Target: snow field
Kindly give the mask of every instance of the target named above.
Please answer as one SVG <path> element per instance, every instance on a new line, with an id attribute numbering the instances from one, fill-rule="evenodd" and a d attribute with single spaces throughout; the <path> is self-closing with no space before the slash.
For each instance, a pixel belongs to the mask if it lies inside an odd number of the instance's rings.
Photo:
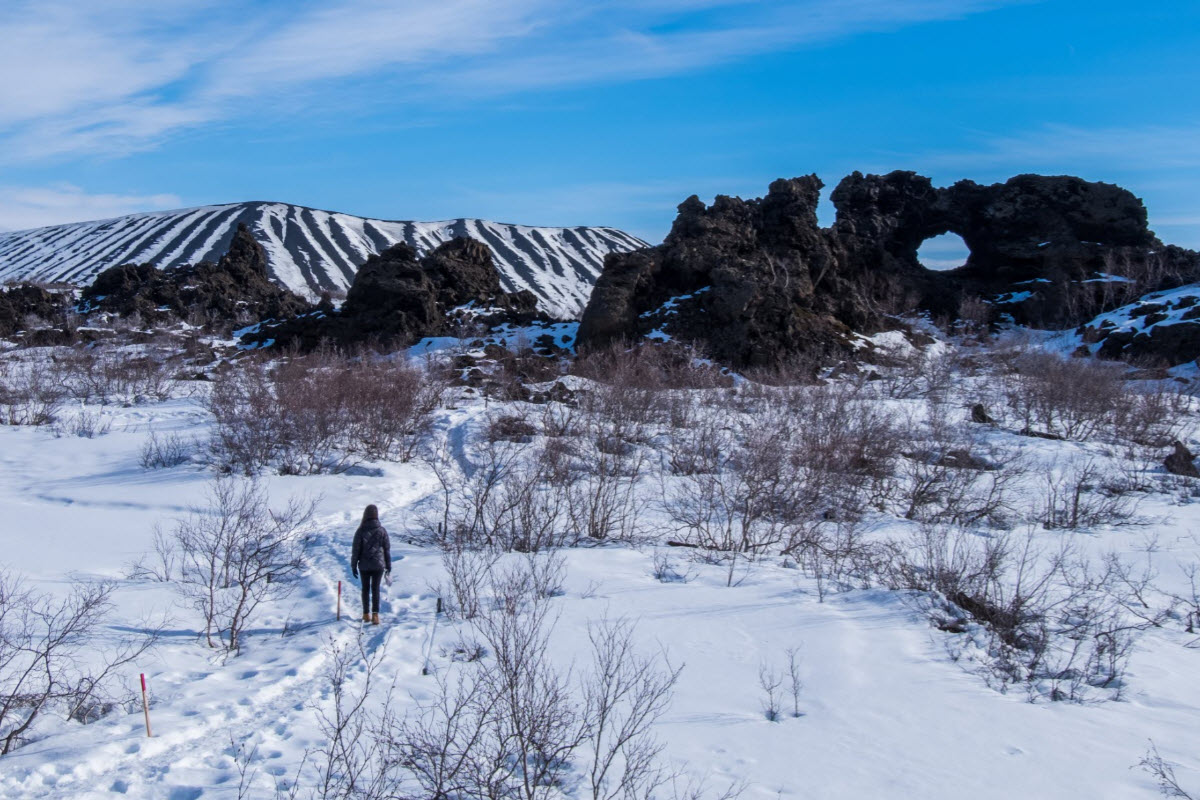
<path id="1" fill-rule="evenodd" d="M 691 562 L 686 548 L 661 548 L 688 581 L 660 582 L 653 577 L 654 547 L 609 546 L 568 550 L 565 593 L 550 601 L 559 615 L 551 645 L 555 663 L 586 665 L 588 624 L 606 617 L 635 619 L 642 651 L 663 653 L 683 669 L 670 710 L 657 727 L 671 764 L 716 786 L 744 780 L 746 798 L 864 798 L 1154 797 L 1153 779 L 1132 767 L 1153 739 L 1187 786 L 1200 786 L 1200 688 L 1194 680 L 1200 651 L 1176 621 L 1142 635 L 1130 665 L 1124 701 L 1089 704 L 1031 702 L 1019 687 L 1004 695 L 988 687 L 967 659 L 953 660 L 964 637 L 932 629 L 916 596 L 874 588 L 833 591 L 820 601 L 814 582 L 772 557 L 742 567 L 730 587 L 725 566 Z M 45 718 L 35 740 L 0 761 L 0 797 L 234 798 L 239 792 L 238 746 L 250 753 L 250 797 L 274 797 L 276 780 L 289 781 L 321 741 L 314 706 L 329 703 L 326 644 L 364 638 L 368 651 L 382 654 L 381 672 L 402 704 L 430 697 L 437 684 L 420 669 L 427 648 L 438 671 L 461 669 L 442 652 L 466 632 L 464 624 L 440 621 L 435 642 L 427 641 L 443 567 L 436 549 L 406 541 L 438 485 L 430 469 L 419 464 L 371 464 L 340 475 L 262 478 L 274 505 L 301 494 L 320 497 L 310 568 L 291 596 L 262 609 L 239 656 L 223 660 L 203 646 L 197 616 L 167 584 L 125 578 L 129 563 L 151 549 L 153 532 L 201 502 L 212 473 L 197 463 L 146 471 L 137 462 L 150 431 L 204 438 L 209 422 L 196 397 L 159 403 L 88 408 L 112 418 L 110 432 L 93 439 L 55 435 L 46 429 L 0 427 L 0 562 L 44 591 L 60 591 L 69 577 L 118 579 L 113 636 L 164 613 L 170 617 L 163 643 L 136 668 L 149 678 L 155 736 L 146 740 L 140 709 L 116 713 L 87 726 Z M 1165 493 L 1144 497 L 1137 512 L 1140 523 L 1077 533 L 1042 531 L 1046 545 L 1068 538 L 1096 557 L 1111 550 L 1154 561 L 1162 588 L 1179 592 L 1187 585 L 1180 566 L 1200 560 L 1200 507 Z M 349 543 L 363 505 L 377 503 L 393 542 L 393 583 L 385 589 L 382 627 L 364 629 L 358 621 L 358 588 L 348 574 Z M 798 719 L 785 696 L 781 721 L 769 723 L 762 714 L 761 666 L 781 668 L 791 647 L 799 648 L 802 689 Z M 468 469 L 469 448 L 498 404 L 464 401 L 439 413 L 436 429 Z M 1032 439 L 996 431 L 995 439 L 1025 449 L 1032 462 L 1117 454 L 1108 446 Z M 901 535 L 910 522 L 881 517 L 872 535 Z M 667 518 L 650 505 L 642 522 L 665 531 Z M 333 620 L 337 580 L 343 580 L 343 621 Z M 653 478 L 644 487 L 648 499 L 660 491 Z"/>

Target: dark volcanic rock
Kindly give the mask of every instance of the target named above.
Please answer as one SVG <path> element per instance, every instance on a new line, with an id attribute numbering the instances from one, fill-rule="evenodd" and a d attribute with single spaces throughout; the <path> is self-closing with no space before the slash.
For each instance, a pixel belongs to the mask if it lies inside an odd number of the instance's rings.
<path id="1" fill-rule="evenodd" d="M 249 342 L 295 345 L 307 351 L 327 342 L 341 346 L 370 343 L 392 346 L 404 346 L 424 337 L 449 333 L 460 318 L 520 323 L 536 317 L 537 298 L 529 291 L 504 292 L 488 246 L 463 236 L 440 246 L 421 259 L 412 247 L 401 243 L 368 258 L 357 273 L 340 311 L 300 316 L 262 328 L 244 338 Z"/>
<path id="2" fill-rule="evenodd" d="M 1095 353 L 1103 358 L 1131 360 L 1136 363 L 1173 366 L 1200 358 L 1200 322 L 1181 322 L 1168 325 L 1156 325 L 1144 331 L 1119 330 L 1100 335 L 1093 329 L 1085 329 L 1085 341 L 1090 337 L 1103 343 Z"/>
<path id="3" fill-rule="evenodd" d="M 1037 326 L 1077 325 L 1097 312 L 1096 287 L 1083 281 L 1119 266 L 1132 273 L 1156 258 L 1155 269 L 1142 272 L 1179 276 L 1200 274 L 1200 254 L 1162 245 L 1147 227 L 1145 209 L 1139 199 L 1120 187 L 1073 178 L 1023 175 L 987 187 L 965 180 L 940 190 L 912 171 L 868 176 L 856 172 L 842 180 L 830 196 L 838 213 L 831 229 L 817 226 L 816 207 L 822 183 L 816 176 L 774 181 L 764 198 L 749 201 L 719 195 L 709 208 L 694 196 L 682 203 L 674 226 L 662 245 L 609 257 L 582 319 L 579 345 L 591 348 L 619 338 L 638 339 L 654 331 L 703 344 L 716 359 L 736 365 L 773 365 L 796 351 L 832 358 L 851 354 L 850 332 L 871 333 L 894 326 L 890 314 L 916 310 L 954 319 L 965 297 L 1009 295 L 1002 309 L 1019 322 Z M 917 250 L 925 239 L 947 232 L 959 233 L 971 250 L 966 266 L 947 272 L 929 271 L 918 262 Z"/>
<path id="4" fill-rule="evenodd" d="M 244 225 L 239 225 L 228 252 L 215 264 L 208 262 L 161 271 L 149 264 L 116 266 L 101 272 L 91 286 L 83 291 L 81 304 L 87 312 L 104 311 L 125 317 L 137 313 L 149 324 L 174 318 L 229 322 L 279 318 L 300 313 L 311 308 L 308 302 L 269 280 L 265 252 Z"/>
<path id="5" fill-rule="evenodd" d="M 1195 457 L 1186 446 L 1176 440 L 1173 452 L 1166 457 L 1164 465 L 1169 473 L 1189 477 L 1200 478 L 1200 472 L 1194 464 Z"/>
<path id="6" fill-rule="evenodd" d="M 32 317 L 51 325 L 61 326 L 65 325 L 67 315 L 74 302 L 70 292 L 51 291 L 41 286 L 33 284 L 16 284 L 0 288 L 0 337 L 9 337 L 25 328 L 26 321 Z"/>

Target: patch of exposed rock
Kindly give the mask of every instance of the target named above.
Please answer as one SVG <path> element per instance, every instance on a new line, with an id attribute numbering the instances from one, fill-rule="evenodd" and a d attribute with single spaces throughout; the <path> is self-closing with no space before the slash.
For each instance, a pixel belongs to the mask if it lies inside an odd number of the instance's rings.
<path id="1" fill-rule="evenodd" d="M 54 291 L 36 284 L 22 283 L 0 288 L 0 338 L 7 338 L 24 329 L 30 320 L 38 320 L 42 325 L 66 326 L 67 317 L 74 304 L 73 293 L 68 291 Z"/>
<path id="2" fill-rule="evenodd" d="M 462 322 L 496 323 L 501 321 L 520 323 L 537 317 L 537 297 L 528 291 L 504 292 L 488 246 L 475 240 L 459 236 L 420 257 L 415 249 L 402 242 L 368 258 L 357 274 L 339 311 L 330 308 L 265 326 L 243 337 L 246 342 L 265 344 L 269 342 L 310 350 L 326 342 L 343 347 L 370 343 L 386 347 L 409 345 L 423 337 L 449 334 Z"/>
<path id="3" fill-rule="evenodd" d="M 161 270 L 150 264 L 116 266 L 99 273 L 93 284 L 82 291 L 81 307 L 86 313 L 105 312 L 125 317 L 137 314 L 149 325 L 176 319 L 188 320 L 194 323 L 253 321 L 291 316 L 311 309 L 307 301 L 272 282 L 268 274 L 266 254 L 245 225 L 239 225 L 227 253 L 215 264 L 206 261 L 193 265 Z"/>
<path id="4" fill-rule="evenodd" d="M 1064 176 L 1022 175 L 989 187 L 965 180 L 943 189 L 911 171 L 869 176 L 857 172 L 843 179 L 830 195 L 838 214 L 833 227 L 819 228 L 815 212 L 822 183 L 815 175 L 772 182 L 765 198 L 749 200 L 720 196 L 708 207 L 694 196 L 680 204 L 678 218 L 661 246 L 609 256 L 583 317 L 578 339 L 582 347 L 597 347 L 615 339 L 674 338 L 700 343 L 716 359 L 735 366 L 774 365 L 797 352 L 827 358 L 851 356 L 850 332 L 870 334 L 896 326 L 893 314 L 921 310 L 944 319 L 955 319 L 967 297 L 989 300 L 994 315 L 1006 314 L 1018 323 L 1041 327 L 1075 326 L 1126 299 L 1092 283 L 1096 275 L 1131 274 L 1129 291 L 1150 291 L 1200 276 L 1200 253 L 1162 245 L 1147 226 L 1146 210 L 1139 199 L 1121 187 Z M 958 233 L 970 249 L 968 262 L 958 270 L 935 272 L 920 265 L 916 250 L 926 239 L 948 232 Z"/>

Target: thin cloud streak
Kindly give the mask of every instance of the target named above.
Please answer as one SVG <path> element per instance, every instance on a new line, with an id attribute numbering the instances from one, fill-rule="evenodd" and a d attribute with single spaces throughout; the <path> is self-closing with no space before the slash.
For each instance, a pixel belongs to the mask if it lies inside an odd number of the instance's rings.
<path id="1" fill-rule="evenodd" d="M 0 230 L 21 230 L 82 220 L 102 219 L 121 216 L 139 211 L 172 209 L 183 205 L 179 197 L 172 194 L 138 195 L 104 194 L 90 194 L 80 187 L 69 184 L 60 184 L 50 187 L 0 186 Z"/>
<path id="2" fill-rule="evenodd" d="M 789 3 L 754 3 L 743 0 L 663 0 L 638 4 L 625 0 L 583 4 L 561 0 L 444 0 L 440 2 L 361 0 L 295 3 L 286 10 L 204 0 L 164 4 L 123 0 L 99 8 L 89 3 L 55 0 L 45 3 L 16 3 L 0 14 L 0 40 L 13 45 L 0 55 L 0 157 L 12 161 L 130 152 L 151 147 L 182 131 L 217 120 L 318 113 L 346 81 L 381 77 L 393 91 L 377 100 L 380 105 L 405 105 L 674 75 L 769 52 L 935 20 L 958 18 L 1023 0 L 926 0 L 904 3 L 881 0 L 805 0 Z"/>

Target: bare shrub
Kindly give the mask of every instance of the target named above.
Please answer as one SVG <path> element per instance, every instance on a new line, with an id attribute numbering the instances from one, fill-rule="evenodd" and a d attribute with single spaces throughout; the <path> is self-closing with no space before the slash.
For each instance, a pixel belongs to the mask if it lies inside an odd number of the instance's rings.
<path id="1" fill-rule="evenodd" d="M 1113 429 L 1115 434 L 1138 445 L 1155 448 L 1169 447 L 1172 442 L 1186 438 L 1186 431 L 1192 423 L 1191 419 L 1193 400 L 1186 392 L 1165 382 L 1154 382 L 1140 386 L 1127 386 L 1123 400 L 1114 410 Z"/>
<path id="2" fill-rule="evenodd" d="M 582 450 L 586 443 L 573 444 L 561 439 L 549 439 L 536 443 L 484 437 L 471 451 L 472 463 L 466 476 L 459 475 L 445 449 L 430 456 L 428 462 L 441 485 L 439 509 L 424 516 L 422 526 L 429 535 L 445 547 L 491 547 L 528 552 L 577 544 L 582 540 L 632 539 L 636 531 L 639 500 L 635 490 L 636 474 L 644 457 Z"/>
<path id="3" fill-rule="evenodd" d="M 149 435 L 141 450 L 139 461 L 141 468 L 145 470 L 175 467 L 188 462 L 199 447 L 195 439 L 186 438 L 174 433 L 159 437 L 155 431 L 151 430 Z"/>
<path id="4" fill-rule="evenodd" d="M 538 428 L 520 414 L 504 413 L 493 415 L 488 421 L 485 436 L 491 441 L 505 440 L 516 442 L 529 442 L 539 433 Z"/>
<path id="5" fill-rule="evenodd" d="M 107 633 L 114 587 L 111 583 L 73 583 L 65 597 L 56 599 L 26 588 L 20 580 L 7 573 L 0 573 L 0 756 L 20 746 L 36 720 L 50 713 L 81 722 L 91 722 L 132 699 L 119 693 L 116 676 L 155 643 L 159 629 L 147 628 L 145 633 L 114 645 L 101 633 Z"/>
<path id="6" fill-rule="evenodd" d="M 670 583 L 674 582 L 687 583 L 694 575 L 688 570 L 681 571 L 678 564 L 664 551 L 656 548 L 652 557 L 652 576 L 661 583 Z"/>
<path id="7" fill-rule="evenodd" d="M 1142 757 L 1136 765 L 1144 771 L 1148 773 L 1155 779 L 1162 796 L 1169 798 L 1178 798 L 1182 800 L 1193 800 L 1193 795 L 1185 791 L 1179 783 L 1174 770 L 1174 765 L 1164 759 L 1160 754 L 1155 744 L 1151 739 L 1148 751 Z"/>
<path id="8" fill-rule="evenodd" d="M 254 482 L 219 477 L 208 490 L 208 506 L 194 509 L 189 516 L 177 522 L 172 535 L 179 554 L 180 590 L 201 613 L 205 625 L 204 634 L 208 646 L 235 653 L 240 647 L 242 634 L 261 602 L 287 595 L 304 567 L 304 549 L 308 539 L 307 529 L 315 509 L 315 501 L 292 500 L 281 510 L 270 509 L 265 490 Z"/>
<path id="9" fill-rule="evenodd" d="M 4 360 L 0 362 L 0 424 L 9 425 L 38 426 L 52 424 L 66 397 L 61 387 L 43 370 L 33 363 Z"/>
<path id="10" fill-rule="evenodd" d="M 266 466 L 275 465 L 282 474 L 308 474 L 344 471 L 363 459 L 409 460 L 441 400 L 444 384 L 429 371 L 403 362 L 378 359 L 365 353 L 354 358 L 332 351 L 323 351 L 310 355 L 293 357 L 271 369 L 256 361 L 225 373 L 214 380 L 207 404 L 216 421 L 211 447 L 213 459 L 223 469 L 251 475 Z"/>
<path id="11" fill-rule="evenodd" d="M 799 659 L 799 647 L 788 647 L 785 652 L 787 657 L 787 665 L 786 669 L 790 696 L 792 701 L 792 716 L 797 718 L 803 715 L 800 709 L 800 697 L 803 687 L 803 682 L 800 674 Z"/>
<path id="12" fill-rule="evenodd" d="M 396 765 L 388 756 L 385 732 L 397 722 L 391 711 L 392 692 L 387 691 L 380 697 L 374 696 L 384 653 L 382 649 L 369 651 L 361 636 L 347 644 L 329 641 L 324 677 L 330 688 L 329 704 L 315 704 L 318 728 L 323 738 L 322 746 L 315 752 L 317 773 L 309 795 L 324 800 L 335 798 L 378 800 L 394 796 L 391 792 L 397 780 Z"/>
<path id="13" fill-rule="evenodd" d="M 761 704 L 764 717 L 769 721 L 774 722 L 779 721 L 781 714 L 781 688 L 784 678 L 774 668 L 764 663 L 759 666 L 758 676 L 760 688 L 762 692 Z"/>
<path id="14" fill-rule="evenodd" d="M 80 409 L 64 419 L 60 417 L 55 419 L 52 425 L 55 435 L 59 437 L 70 436 L 89 439 L 107 434 L 112 428 L 112 417 L 99 412 L 84 408 Z"/>
<path id="15" fill-rule="evenodd" d="M 156 525 L 153 537 L 153 553 L 140 555 L 128 568 L 127 577 L 136 580 L 146 579 L 161 582 L 169 582 L 174 581 L 178 570 L 179 554 L 174 536 L 166 533 Z"/>
<path id="16" fill-rule="evenodd" d="M 70 397 L 82 403 L 134 402 L 145 399 L 164 400 L 170 397 L 175 385 L 173 370 L 162 353 L 153 348 L 136 351 L 124 349 L 98 348 L 94 349 L 73 349 L 55 354 L 49 366 L 50 373 Z"/>
<path id="17" fill-rule="evenodd" d="M 1096 573 L 1065 541 L 1057 551 L 1045 552 L 1037 546 L 1032 530 L 1020 539 L 1004 533 L 984 537 L 949 527 L 925 526 L 911 544 L 899 550 L 893 563 L 893 586 L 937 593 L 949 603 L 932 609 L 934 621 L 943 630 L 965 633 L 973 622 L 985 631 L 982 670 L 990 684 L 1001 690 L 1011 684 L 1024 684 L 1032 697 L 1084 702 L 1097 690 L 1106 690 L 1114 700 L 1121 696 L 1124 675 L 1137 632 L 1150 625 L 1125 611 L 1129 602 L 1110 568 Z"/>
<path id="18" fill-rule="evenodd" d="M 426 797 L 510 797 L 528 800 L 557 797 L 577 784 L 576 792 L 596 800 L 651 796 L 674 776 L 658 763 L 662 748 L 651 728 L 666 710 L 679 672 L 658 658 L 640 656 L 633 644 L 633 625 L 625 620 L 605 621 L 589 626 L 593 667 L 576 682 L 570 672 L 555 667 L 547 657 L 547 642 L 553 623 L 546 604 L 531 598 L 518 614 L 501 608 L 476 620 L 489 657 L 461 665 L 455 677 L 439 675 L 435 699 L 419 703 L 414 711 L 386 735 L 389 756 L 405 771 L 396 788 Z"/>
<path id="19" fill-rule="evenodd" d="M 490 549 L 470 549 L 460 545 L 448 547 L 442 552 L 442 563 L 447 576 L 447 585 L 437 587 L 437 594 L 445 600 L 445 612 L 450 619 L 471 620 L 482 612 L 491 574 L 500 556 L 498 551 Z"/>
<path id="20" fill-rule="evenodd" d="M 982 522 L 1002 524 L 1011 510 L 1009 500 L 1014 484 L 1022 478 L 1025 471 L 1019 456 L 982 444 L 973 429 L 962 420 L 951 420 L 947 404 L 934 400 L 926 404 L 925 420 L 910 423 L 910 450 L 900 462 L 900 480 L 897 498 L 905 518 L 970 526 Z"/>
<path id="21" fill-rule="evenodd" d="M 1188 580 L 1189 588 L 1185 593 L 1172 595 L 1172 598 L 1183 611 L 1183 622 L 1186 632 L 1190 634 L 1200 633 L 1200 565 L 1193 563 L 1180 566 Z"/>
<path id="22" fill-rule="evenodd" d="M 1046 528 L 1074 530 L 1124 522 L 1132 517 L 1136 504 L 1122 475 L 1116 470 L 1097 459 L 1090 458 L 1085 461 L 1073 460 L 1064 465 L 1050 464 L 1044 475 L 1044 486 L 1036 517 Z"/>
<path id="23" fill-rule="evenodd" d="M 881 349 L 878 355 L 881 356 L 883 377 L 881 384 L 888 396 L 895 398 L 943 397 L 949 390 L 953 377 L 953 357 L 944 347 L 930 346 L 919 347 L 906 342 L 893 347 Z"/>
<path id="24" fill-rule="evenodd" d="M 715 422 L 711 433 L 674 445 L 671 460 L 684 473 L 664 483 L 664 507 L 691 545 L 724 552 L 761 553 L 774 549 L 790 553 L 810 538 L 813 527 L 832 520 L 851 519 L 861 514 L 868 503 L 880 501 L 889 490 L 895 447 L 895 424 L 876 404 L 845 387 L 800 387 L 781 395 L 763 395 L 751 414 L 727 417 L 728 422 Z"/>
<path id="25" fill-rule="evenodd" d="M 1124 366 L 1085 358 L 1066 359 L 1047 351 L 1027 351 L 1012 360 L 1013 372 L 1005 376 L 1003 391 L 1008 412 L 1023 432 L 1039 432 L 1079 440 L 1088 439 L 1102 429 L 1112 429 L 1125 401 Z"/>
<path id="26" fill-rule="evenodd" d="M 585 744 L 591 755 L 585 794 L 595 800 L 614 800 L 631 797 L 650 798 L 672 776 L 658 763 L 663 747 L 653 734 L 652 727 L 668 709 L 673 689 L 683 667 L 671 667 L 665 656 L 647 657 L 637 651 L 634 640 L 635 626 L 627 619 L 604 620 L 587 627 L 592 648 L 592 672 L 586 676 L 582 687 L 585 727 Z"/>

